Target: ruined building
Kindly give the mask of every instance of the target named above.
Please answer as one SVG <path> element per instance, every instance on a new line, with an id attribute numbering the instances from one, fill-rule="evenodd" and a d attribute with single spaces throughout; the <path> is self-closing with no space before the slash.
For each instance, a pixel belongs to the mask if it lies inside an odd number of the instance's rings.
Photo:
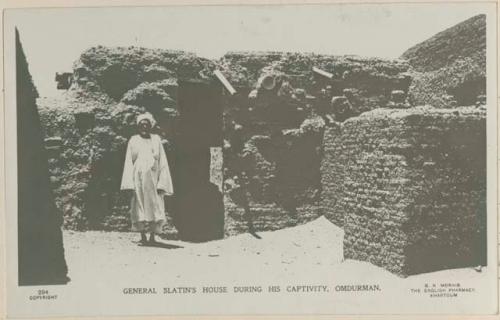
<path id="1" fill-rule="evenodd" d="M 368 261 L 398 274 L 405 275 L 472 265 L 486 265 L 486 112 L 473 106 L 453 109 L 438 109 L 430 107 L 417 107 L 409 109 L 378 109 L 348 120 L 339 128 L 329 128 L 325 133 L 322 175 L 324 214 L 344 229 L 344 253 L 346 258 Z"/>
<path id="2" fill-rule="evenodd" d="M 128 47 L 128 48 L 95 47 L 85 51 L 75 63 L 68 90 L 60 98 L 37 100 L 46 131 L 46 146 L 50 149 L 50 170 L 58 208 L 64 212 L 65 228 L 75 229 L 129 230 L 128 201 L 118 192 L 126 142 L 135 133 L 135 115 L 149 110 L 159 123 L 156 129 L 162 138 L 172 170 L 175 195 L 167 200 L 168 222 L 164 236 L 199 242 L 247 232 L 274 230 L 307 222 L 323 215 L 345 230 L 344 250 L 346 258 L 369 261 L 402 276 L 439 269 L 485 264 L 485 84 L 479 60 L 462 59 L 452 65 L 436 65 L 440 69 L 428 71 L 411 64 L 412 61 L 425 61 L 418 54 L 408 53 L 413 58 L 394 60 L 281 52 L 232 52 L 212 61 L 186 52 Z M 456 73 L 453 83 L 434 83 L 431 99 L 424 95 L 425 79 L 440 79 L 451 70 Z M 463 100 L 461 86 L 475 76 L 477 86 Z M 459 68 L 463 60 L 470 63 L 467 68 Z M 436 100 L 436 106 L 420 106 Z M 478 21 L 465 25 L 475 27 Z"/>

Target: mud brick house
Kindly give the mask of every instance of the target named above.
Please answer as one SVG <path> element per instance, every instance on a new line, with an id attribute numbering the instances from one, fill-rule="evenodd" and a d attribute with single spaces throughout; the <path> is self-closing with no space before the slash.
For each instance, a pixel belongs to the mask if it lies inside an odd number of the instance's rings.
<path id="1" fill-rule="evenodd" d="M 438 109 L 430 107 L 419 107 L 408 109 L 378 109 L 348 120 L 339 127 L 327 129 L 325 133 L 322 175 L 324 214 L 337 224 L 344 227 L 344 252 L 346 258 L 368 261 L 400 275 L 408 275 L 442 269 L 485 264 L 486 252 L 486 111 L 472 107 L 449 109 Z"/>
<path id="2" fill-rule="evenodd" d="M 306 222 L 323 214 L 320 203 L 322 142 L 325 125 L 336 111 L 332 99 L 342 100 L 350 117 L 390 102 L 392 90 L 407 92 L 411 79 L 405 72 L 410 66 L 403 61 L 390 61 L 376 58 L 342 57 L 292 53 L 229 53 L 216 62 L 202 59 L 190 53 L 139 48 L 114 48 L 96 47 L 85 51 L 74 66 L 72 87 L 58 100 L 38 99 L 48 140 L 64 141 L 50 161 L 58 204 L 65 213 L 65 227 L 76 229 L 96 228 L 110 230 L 128 230 L 127 203 L 118 190 L 123 154 L 127 140 L 134 132 L 136 114 L 147 110 L 154 114 L 159 123 L 158 130 L 165 140 L 165 147 L 174 172 L 174 187 L 181 190 L 175 200 L 169 200 L 172 222 L 178 229 L 199 223 L 202 217 L 194 217 L 187 222 L 184 212 L 201 211 L 188 205 L 193 198 L 206 199 L 205 205 L 214 208 L 213 219 L 218 237 L 246 232 L 251 225 L 256 231 L 273 230 Z M 229 94 L 213 74 L 217 69 L 235 89 L 237 93 Z M 325 77 L 312 71 L 319 68 L 332 76 Z M 194 185 L 206 185 L 195 196 Z M 176 229 L 170 228 L 166 233 L 176 234 Z M 203 149 L 195 148 L 196 144 L 203 145 Z M 245 175 L 245 187 L 240 185 Z M 208 205 L 214 197 L 220 199 Z M 244 214 L 246 206 L 251 214 Z M 192 230 L 188 234 L 201 232 Z"/>
<path id="3" fill-rule="evenodd" d="M 37 102 L 50 153 L 49 166 L 57 206 L 64 214 L 64 226 L 69 229 L 129 230 L 128 201 L 118 192 L 126 144 L 135 131 L 135 117 L 147 110 L 158 120 L 156 132 L 162 136 L 172 171 L 176 194 L 167 200 L 168 221 L 164 237 L 195 241 L 205 241 L 244 233 L 279 229 L 305 223 L 323 215 L 345 230 L 344 248 L 345 258 L 369 261 L 401 276 L 447 268 L 484 264 L 486 214 L 485 203 L 485 142 L 484 79 L 479 58 L 453 62 L 450 67 L 439 64 L 439 69 L 430 71 L 411 65 L 408 61 L 427 61 L 419 56 L 422 50 L 411 50 L 400 60 L 283 52 L 231 52 L 216 60 L 208 60 L 187 52 L 133 47 L 110 48 L 99 46 L 86 50 L 73 65 L 71 86 L 58 98 L 39 98 Z M 459 89 L 471 80 L 474 85 L 469 98 L 464 100 Z M 434 92 L 425 89 L 426 79 L 432 79 Z M 440 100 L 436 106 L 418 106 Z M 454 78 L 446 76 L 453 71 Z"/>
<path id="4" fill-rule="evenodd" d="M 324 129 L 332 114 L 339 115 L 332 100 L 344 100 L 348 105 L 349 116 L 353 116 L 389 102 L 391 91 L 399 89 L 407 92 L 411 79 L 405 72 L 410 66 L 403 61 L 391 61 L 380 59 L 349 56 L 340 57 L 308 54 L 268 52 L 258 53 L 235 53 L 227 53 L 220 61 L 221 70 L 238 89 L 236 94 L 227 99 L 224 114 L 224 163 L 225 177 L 232 183 L 243 171 L 248 177 L 246 189 L 251 214 L 245 215 L 240 194 L 229 189 L 225 196 L 225 203 L 227 223 L 226 232 L 232 234 L 248 231 L 249 224 L 257 230 L 275 230 L 309 221 L 323 214 L 320 200 L 321 188 L 320 167 Z"/>

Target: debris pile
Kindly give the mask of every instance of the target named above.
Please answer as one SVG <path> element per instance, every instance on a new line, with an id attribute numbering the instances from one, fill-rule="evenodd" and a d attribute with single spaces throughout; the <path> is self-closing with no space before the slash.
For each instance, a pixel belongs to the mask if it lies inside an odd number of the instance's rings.
<path id="1" fill-rule="evenodd" d="M 228 98 L 224 115 L 225 131 L 224 168 L 229 197 L 225 197 L 227 215 L 236 222 L 226 232 L 237 233 L 251 229 L 262 230 L 275 230 L 287 225 L 306 222 L 322 214 L 320 203 L 320 165 L 322 154 L 323 131 L 326 125 L 334 125 L 367 110 L 387 104 L 391 101 L 391 92 L 398 90 L 406 97 L 411 78 L 403 73 L 410 67 L 402 61 L 391 61 L 380 59 L 348 56 L 342 57 L 294 53 L 259 52 L 255 53 L 228 53 L 221 59 L 220 66 L 223 73 L 237 87 L 237 93 Z M 234 181 L 247 180 L 243 185 Z M 232 194 L 236 195 L 236 200 L 232 201 Z M 246 190 L 233 191 L 239 187 Z M 240 203 L 242 198 L 247 200 Z"/>
<path id="2" fill-rule="evenodd" d="M 411 97 L 413 105 L 432 105 L 436 107 L 446 107 L 451 108 L 464 105 L 472 105 L 480 100 L 479 96 L 486 94 L 486 15 L 480 14 L 443 31 L 407 50 L 401 58 L 407 60 L 412 67 L 411 73 L 414 79 L 411 88 Z"/>

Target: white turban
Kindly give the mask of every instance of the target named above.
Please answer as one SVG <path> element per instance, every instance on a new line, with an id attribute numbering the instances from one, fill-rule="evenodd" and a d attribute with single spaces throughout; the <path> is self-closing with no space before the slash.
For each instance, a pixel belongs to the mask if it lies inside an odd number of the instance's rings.
<path id="1" fill-rule="evenodd" d="M 140 121 L 144 120 L 148 120 L 150 123 L 152 128 L 153 127 L 154 127 L 156 123 L 156 122 L 153 117 L 151 113 L 147 112 L 142 114 L 141 114 L 137 116 L 137 123 L 138 125 Z"/>

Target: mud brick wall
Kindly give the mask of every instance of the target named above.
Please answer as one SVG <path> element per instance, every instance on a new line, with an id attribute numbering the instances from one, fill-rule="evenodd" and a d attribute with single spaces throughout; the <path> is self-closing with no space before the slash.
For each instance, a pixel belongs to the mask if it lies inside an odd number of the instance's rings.
<path id="1" fill-rule="evenodd" d="M 15 39 L 16 47 L 16 76 L 17 151 L 18 209 L 17 213 L 18 251 L 18 282 L 19 286 L 34 285 L 45 285 L 64 284 L 68 282 L 67 274 L 68 270 L 65 259 L 63 239 L 61 230 L 62 220 L 62 214 L 56 207 L 53 193 L 50 187 L 50 182 L 47 153 L 43 146 L 43 129 L 39 117 L 39 112 L 36 101 L 38 94 L 32 79 L 19 35 L 16 29 Z M 14 224 L 9 228 L 17 228 Z"/>
<path id="2" fill-rule="evenodd" d="M 402 276 L 445 269 L 486 264 L 486 113 L 480 109 L 471 107 L 451 109 L 436 109 L 428 107 L 420 107 L 406 110 L 378 109 L 348 120 L 339 128 L 330 128 L 325 131 L 325 156 L 322 163 L 322 196 L 325 215 L 335 223 L 343 225 L 345 233 L 344 244 L 345 258 L 367 261 Z"/>
<path id="3" fill-rule="evenodd" d="M 244 204 L 238 199 L 232 199 L 233 192 L 226 189 L 225 205 L 226 211 L 226 233 L 231 234 L 237 231 L 244 232 L 248 229 L 247 220 L 251 220 L 256 231 L 273 230 L 309 221 L 321 215 L 320 193 L 321 185 L 320 165 L 322 156 L 323 131 L 334 108 L 331 102 L 333 97 L 343 97 L 352 108 L 350 116 L 386 105 L 392 90 L 398 89 L 407 92 L 411 79 L 405 73 L 410 66 L 403 61 L 349 56 L 332 56 L 286 52 L 229 52 L 218 62 L 221 71 L 237 89 L 237 93 L 228 99 L 224 109 L 224 181 L 230 185 L 244 172 L 248 175 L 247 194 L 250 214 L 244 215 Z M 313 66 L 332 73 L 333 79 L 322 78 L 313 72 Z M 269 88 L 263 85 L 263 79 L 267 76 L 273 78 L 274 84 Z"/>
<path id="4" fill-rule="evenodd" d="M 252 223 L 255 231 L 273 231 L 306 223 L 315 219 L 321 216 L 322 208 L 319 203 L 303 204 L 297 208 L 297 215 L 291 217 L 288 212 L 278 205 L 273 203 L 266 204 L 257 202 L 249 202 L 252 209 Z M 249 232 L 248 221 L 243 208 L 234 203 L 230 197 L 226 195 L 224 200 L 224 204 L 226 213 L 225 228 L 225 236 L 227 237 Z"/>
<path id="5" fill-rule="evenodd" d="M 230 235 L 248 231 L 249 220 L 256 231 L 269 231 L 297 225 L 313 220 L 321 215 L 319 199 L 321 146 L 324 123 L 320 117 L 304 120 L 299 128 L 283 130 L 282 134 L 276 137 L 264 135 L 254 135 L 243 144 L 242 150 L 238 153 L 231 149 L 226 149 L 224 165 L 225 175 L 225 191 L 224 203 L 226 214 L 226 235 Z M 244 171 L 247 177 L 247 182 L 243 184 L 241 175 Z M 244 215 L 246 202 L 250 212 Z"/>
<path id="6" fill-rule="evenodd" d="M 415 105 L 431 105 L 444 108 L 456 106 L 471 105 L 481 101 L 481 96 L 486 94 L 486 15 L 480 14 L 463 21 L 408 49 L 401 57 L 411 65 L 413 80 L 410 88 L 411 98 Z"/>
<path id="7" fill-rule="evenodd" d="M 176 150 L 176 137 L 180 116 L 177 106 L 178 80 L 195 79 L 214 82 L 213 70 L 219 69 L 237 90 L 235 95 L 224 97 L 224 148 L 211 156 L 211 179 L 225 194 L 230 193 L 223 185 L 245 172 L 250 180 L 248 188 L 251 213 L 256 230 L 271 230 L 308 221 L 320 215 L 320 168 L 323 132 L 327 116 L 335 111 L 331 104 L 332 96 L 343 96 L 353 108 L 351 116 L 386 104 L 392 91 L 396 89 L 407 92 L 411 81 L 407 74 L 409 65 L 403 60 L 275 52 L 251 52 L 229 53 L 217 60 L 208 60 L 189 52 L 133 47 L 109 47 L 97 46 L 84 51 L 73 65 L 71 87 L 59 97 L 37 99 L 48 143 L 60 144 L 51 149 L 50 170 L 57 206 L 64 214 L 64 228 L 79 230 L 95 229 L 125 231 L 129 229 L 128 199 L 118 191 L 127 139 L 136 132 L 135 117 L 146 110 L 154 115 L 158 123 L 158 132 L 164 139 L 168 158 L 173 160 Z M 225 195 L 227 234 L 237 230 L 245 232 L 246 224 L 241 224 L 246 218 L 239 214 L 244 211 L 239 201 Z M 262 86 L 262 76 L 272 75 L 276 82 L 273 90 Z M 334 79 L 323 78 L 312 71 L 315 66 L 333 74 Z M 163 231 L 170 236 L 175 236 L 175 228 L 170 225 Z"/>
<path id="8" fill-rule="evenodd" d="M 37 102 L 46 138 L 61 141 L 60 146 L 51 151 L 49 166 L 57 207 L 64 213 L 64 228 L 78 230 L 96 229 L 103 230 L 125 231 L 130 230 L 130 220 L 128 210 L 129 199 L 122 194 L 119 190 L 127 141 L 136 131 L 135 116 L 147 110 L 154 115 L 159 127 L 156 133 L 160 134 L 164 140 L 164 146 L 170 160 L 173 158 L 175 134 L 179 113 L 177 109 L 177 78 L 204 78 L 214 63 L 188 52 L 132 47 L 117 47 L 111 48 L 99 46 L 85 50 L 75 62 L 73 68 L 73 80 L 70 88 L 57 97 L 47 98 L 39 98 Z M 164 229 L 165 235 L 174 236 L 176 232 L 167 214 L 168 222 Z M 167 201 L 167 211 L 171 210 L 168 204 L 173 201 Z"/>
<path id="9" fill-rule="evenodd" d="M 323 213 L 330 221 L 343 228 L 344 222 L 344 210 L 341 206 L 340 200 L 343 196 L 343 188 L 346 177 L 344 168 L 348 166 L 349 156 L 347 152 L 343 152 L 348 147 L 342 143 L 341 130 L 341 125 L 328 127 L 324 130 L 323 148 L 323 157 L 321 163 L 321 205 L 323 208 Z"/>

